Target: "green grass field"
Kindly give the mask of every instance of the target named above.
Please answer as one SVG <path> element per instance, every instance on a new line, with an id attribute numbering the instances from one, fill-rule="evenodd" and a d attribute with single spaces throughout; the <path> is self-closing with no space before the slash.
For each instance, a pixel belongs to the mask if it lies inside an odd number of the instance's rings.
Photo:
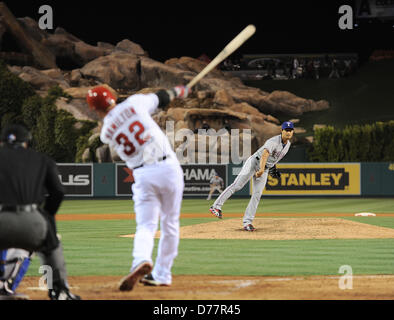
<path id="1" fill-rule="evenodd" d="M 174 263 L 173 271 L 174 275 L 198 274 L 203 275 L 263 275 L 269 276 L 314 275 L 338 275 L 338 268 L 343 265 L 351 265 L 354 274 L 394 274 L 394 237 L 393 239 L 335 240 L 209 240 L 181 239 L 178 256 Z M 134 233 L 136 227 L 134 219 L 113 220 L 58 221 L 58 230 L 62 238 L 68 272 L 70 276 L 87 275 L 124 275 L 130 269 L 133 239 L 118 236 Z M 394 228 L 394 198 L 263 198 L 258 209 L 257 214 L 290 214 L 315 213 L 322 217 L 336 212 L 346 214 L 360 212 L 375 212 L 377 217 L 356 217 L 347 215 L 343 218 L 389 228 Z M 66 200 L 62 205 L 58 213 L 59 217 L 66 214 L 124 214 L 133 213 L 133 202 L 129 200 Z M 208 211 L 211 201 L 196 199 L 183 200 L 181 226 L 217 221 Z M 230 199 L 223 208 L 224 216 L 228 213 L 239 213 L 240 223 L 243 211 L 249 199 Z M 39 259 L 35 257 L 28 273 L 31 276 L 39 276 Z M 189 216 L 200 212 L 201 217 Z"/>

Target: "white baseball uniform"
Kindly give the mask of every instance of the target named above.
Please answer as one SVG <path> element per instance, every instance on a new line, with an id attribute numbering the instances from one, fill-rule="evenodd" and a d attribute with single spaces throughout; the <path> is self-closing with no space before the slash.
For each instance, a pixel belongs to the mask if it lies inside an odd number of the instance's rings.
<path id="1" fill-rule="evenodd" d="M 120 157 L 133 172 L 135 182 L 132 186 L 133 196 L 137 227 L 134 240 L 132 269 L 143 261 L 152 262 L 152 253 L 154 245 L 154 238 L 160 217 L 161 234 L 158 247 L 158 252 L 152 273 L 154 279 L 164 284 L 171 284 L 172 280 L 171 270 L 173 262 L 178 253 L 179 235 L 179 218 L 184 185 L 182 168 L 166 136 L 150 115 L 156 110 L 159 104 L 159 98 L 155 93 L 150 94 L 137 94 L 130 97 L 118 105 L 107 114 L 103 121 L 103 125 L 100 137 L 103 143 L 111 145 Z"/>
<path id="2" fill-rule="evenodd" d="M 253 192 L 251 198 L 244 214 L 243 221 L 244 226 L 251 224 L 254 219 L 258 204 L 267 181 L 269 169 L 279 162 L 286 154 L 290 147 L 290 140 L 285 144 L 282 143 L 281 135 L 277 135 L 267 140 L 264 145 L 246 160 L 239 174 L 231 185 L 228 186 L 219 196 L 212 206 L 217 209 L 221 209 L 226 200 L 231 197 L 233 193 L 242 189 L 247 182 L 252 178 L 253 184 Z M 263 175 L 258 178 L 256 177 L 255 173 L 260 170 L 260 160 L 264 149 L 268 150 L 269 154 Z"/>

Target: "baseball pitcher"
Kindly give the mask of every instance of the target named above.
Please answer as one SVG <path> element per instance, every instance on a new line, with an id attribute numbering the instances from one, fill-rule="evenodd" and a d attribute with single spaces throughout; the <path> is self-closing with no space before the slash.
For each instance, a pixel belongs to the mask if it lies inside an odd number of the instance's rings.
<path id="1" fill-rule="evenodd" d="M 187 98 L 189 89 L 181 85 L 170 90 L 161 90 L 155 93 L 133 95 L 117 105 L 115 95 L 103 85 L 88 91 L 87 100 L 90 108 L 94 109 L 103 120 L 103 124 L 100 137 L 102 142 L 113 147 L 120 157 L 133 172 L 135 182 L 132 186 L 134 205 L 137 226 L 134 241 L 132 266 L 128 275 L 121 280 L 118 290 L 125 291 L 131 291 L 139 280 L 147 285 L 170 285 L 172 281 L 171 268 L 178 251 L 179 237 L 179 218 L 184 185 L 183 174 L 180 164 L 166 136 L 150 115 L 159 108 L 166 106 L 173 98 Z M 158 228 L 160 218 L 161 236 L 159 242 L 157 257 L 153 268 L 152 255 L 155 234 Z"/>
<path id="2" fill-rule="evenodd" d="M 290 147 L 290 141 L 294 133 L 294 123 L 287 121 L 281 125 L 282 130 L 281 134 L 268 139 L 263 146 L 247 159 L 239 174 L 233 183 L 224 190 L 209 209 L 212 214 L 221 219 L 222 215 L 221 209 L 227 199 L 231 197 L 233 193 L 242 189 L 247 182 L 252 178 L 253 186 L 253 193 L 250 200 L 243 217 L 243 226 L 245 231 L 256 231 L 255 227 L 252 225 L 259 202 L 269 174 L 275 178 L 280 178 L 280 173 L 275 166 L 287 153 Z"/>

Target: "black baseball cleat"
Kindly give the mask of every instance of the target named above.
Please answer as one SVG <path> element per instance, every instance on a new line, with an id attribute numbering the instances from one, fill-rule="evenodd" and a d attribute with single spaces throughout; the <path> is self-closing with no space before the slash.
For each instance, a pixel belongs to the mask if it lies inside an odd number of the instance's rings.
<path id="1" fill-rule="evenodd" d="M 69 289 L 65 288 L 58 290 L 50 289 L 48 292 L 49 298 L 52 300 L 81 300 L 81 297 L 70 292 Z"/>
<path id="2" fill-rule="evenodd" d="M 147 286 L 171 286 L 168 284 L 162 283 L 158 281 L 153 278 L 152 274 L 147 274 L 149 275 L 145 275 L 140 281 L 142 283 Z"/>
<path id="3" fill-rule="evenodd" d="M 1 289 L 0 290 L 0 300 L 29 300 L 29 298 L 27 295 L 13 292 L 7 291 L 7 290 L 3 288 Z"/>
<path id="4" fill-rule="evenodd" d="M 216 216 L 217 218 L 222 219 L 222 211 L 219 209 L 217 209 L 212 206 L 211 206 L 209 210 L 212 214 Z"/>
<path id="5" fill-rule="evenodd" d="M 143 277 L 151 272 L 153 267 L 152 263 L 148 261 L 143 261 L 132 270 L 132 272 L 125 277 L 120 281 L 119 288 L 120 291 L 131 291 L 134 287 L 137 282 Z"/>
<path id="6" fill-rule="evenodd" d="M 256 231 L 256 228 L 251 224 L 246 225 L 244 226 L 244 230 L 247 231 L 251 232 Z"/>

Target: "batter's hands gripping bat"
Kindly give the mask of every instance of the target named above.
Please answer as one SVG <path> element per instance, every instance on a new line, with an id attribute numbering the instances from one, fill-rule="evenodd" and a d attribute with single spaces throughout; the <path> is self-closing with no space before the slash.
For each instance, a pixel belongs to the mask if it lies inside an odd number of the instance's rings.
<path id="1" fill-rule="evenodd" d="M 248 25 L 245 29 L 238 34 L 215 58 L 195 77 L 186 85 L 189 89 L 193 86 L 220 63 L 236 50 L 247 40 L 255 33 L 256 29 L 254 25 Z"/>

